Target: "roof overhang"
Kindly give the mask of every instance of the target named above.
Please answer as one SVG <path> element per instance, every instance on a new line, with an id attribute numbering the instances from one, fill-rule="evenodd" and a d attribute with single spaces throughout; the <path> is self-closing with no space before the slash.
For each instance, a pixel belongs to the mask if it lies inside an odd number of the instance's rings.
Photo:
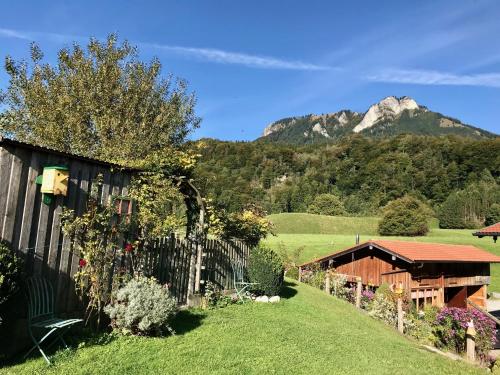
<path id="1" fill-rule="evenodd" d="M 482 261 L 474 260 L 446 259 L 410 259 L 379 244 L 374 241 L 368 241 L 350 248 L 345 249 L 329 255 L 324 256 L 302 264 L 298 267 L 304 267 L 316 263 L 320 263 L 336 259 L 365 248 L 373 249 L 377 249 L 409 264 L 438 263 L 460 263 L 464 264 L 483 263 L 500 263 L 500 260 L 480 260 Z"/>
<path id="2" fill-rule="evenodd" d="M 344 256 L 362 249 L 367 248 L 371 249 L 375 248 L 390 255 L 406 262 L 410 264 L 415 263 L 421 263 L 421 261 L 415 261 L 392 251 L 376 243 L 371 241 L 367 241 L 358 245 L 320 258 L 315 259 L 311 261 L 302 264 L 298 267 L 302 267 L 316 263 L 325 262 L 325 261 L 334 260 L 340 257 Z"/>
<path id="3" fill-rule="evenodd" d="M 488 236 L 491 236 L 496 237 L 500 236 L 500 232 L 479 232 L 481 231 L 473 233 L 473 236 L 476 236 L 480 238 Z"/>
<path id="4" fill-rule="evenodd" d="M 69 158 L 100 165 L 125 171 L 139 171 L 138 169 L 124 166 L 122 165 L 84 156 L 61 151 L 47 147 L 40 146 L 24 142 L 19 141 L 4 137 L 0 136 L 0 146 L 4 145 L 8 146 L 19 147 L 35 151 L 47 153 L 59 156 L 66 158 Z"/>

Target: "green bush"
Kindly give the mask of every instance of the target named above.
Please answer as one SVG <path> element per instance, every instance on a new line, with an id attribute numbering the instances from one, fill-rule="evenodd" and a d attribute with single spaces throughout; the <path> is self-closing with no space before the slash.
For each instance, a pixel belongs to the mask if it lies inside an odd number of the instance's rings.
<path id="1" fill-rule="evenodd" d="M 253 288 L 253 292 L 270 296 L 278 295 L 283 285 L 284 271 L 283 261 L 277 253 L 266 247 L 260 246 L 252 250 L 249 258 L 248 275 L 250 282 L 259 283 Z"/>
<path id="2" fill-rule="evenodd" d="M 500 204 L 496 203 L 495 202 L 488 210 L 486 214 L 485 223 L 486 227 L 494 224 L 498 222 L 500 222 Z"/>
<path id="3" fill-rule="evenodd" d="M 315 197 L 313 201 L 307 208 L 308 213 L 325 215 L 334 216 L 341 216 L 346 214 L 346 211 L 340 199 L 336 195 L 330 194 L 320 194 Z"/>
<path id="4" fill-rule="evenodd" d="M 105 313 L 109 315 L 113 329 L 122 334 L 153 335 L 157 335 L 165 333 L 165 331 L 173 332 L 168 323 L 171 318 L 175 315 L 177 308 L 175 299 L 171 297 L 168 289 L 158 283 L 154 278 L 139 277 L 131 280 L 124 286 L 117 291 L 116 296 L 113 302 L 104 308 Z"/>
<path id="5" fill-rule="evenodd" d="M 20 260 L 4 241 L 0 241 L 0 304 L 6 301 L 10 296 L 16 292 L 19 287 L 21 272 L 21 262 Z"/>
<path id="6" fill-rule="evenodd" d="M 422 202 L 415 198 L 408 195 L 391 202 L 385 207 L 383 216 L 379 223 L 378 230 L 380 235 L 411 236 L 420 236 L 425 235 L 429 231 L 428 224 L 428 220 L 430 216 L 430 209 L 425 206 Z"/>

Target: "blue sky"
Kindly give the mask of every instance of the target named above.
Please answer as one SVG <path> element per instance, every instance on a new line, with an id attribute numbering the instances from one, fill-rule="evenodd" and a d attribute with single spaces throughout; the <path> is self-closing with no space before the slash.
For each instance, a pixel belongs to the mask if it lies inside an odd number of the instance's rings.
<path id="1" fill-rule="evenodd" d="M 17 1 L 3 7 L 0 19 L 0 56 L 11 55 L 17 59 L 27 58 L 29 41 L 34 40 L 40 44 L 48 61 L 54 61 L 57 50 L 73 41 L 84 42 L 91 36 L 104 39 L 108 33 L 113 32 L 137 45 L 142 59 L 148 60 L 157 55 L 162 63 L 164 75 L 171 73 L 187 80 L 198 97 L 197 112 L 203 119 L 200 129 L 193 134 L 193 138 L 208 137 L 230 140 L 249 140 L 257 138 L 267 124 L 280 118 L 311 113 L 324 113 L 347 109 L 363 112 L 372 104 L 389 95 L 410 96 L 431 109 L 500 134 L 500 2 L 493 0 L 413 1 L 263 1 L 136 1 L 88 1 Z M 5 88 L 9 82 L 3 68 L 0 73 L 0 87 Z"/>

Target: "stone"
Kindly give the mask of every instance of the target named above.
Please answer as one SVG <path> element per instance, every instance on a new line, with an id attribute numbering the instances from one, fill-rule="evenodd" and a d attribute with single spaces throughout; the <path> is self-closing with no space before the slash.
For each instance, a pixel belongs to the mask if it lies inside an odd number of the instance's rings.
<path id="1" fill-rule="evenodd" d="M 274 296 L 270 298 L 269 297 L 269 302 L 272 303 L 276 303 L 280 302 L 280 296 Z"/>
<path id="2" fill-rule="evenodd" d="M 255 302 L 268 303 L 269 301 L 269 297 L 267 296 L 260 296 L 255 299 Z"/>

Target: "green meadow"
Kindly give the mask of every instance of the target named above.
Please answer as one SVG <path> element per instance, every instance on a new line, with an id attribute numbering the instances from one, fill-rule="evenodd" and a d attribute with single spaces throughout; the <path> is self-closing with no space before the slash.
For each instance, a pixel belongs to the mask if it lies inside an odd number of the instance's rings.
<path id="1" fill-rule="evenodd" d="M 60 351 L 55 356 L 53 366 L 48 367 L 41 357 L 0 370 L 0 374 L 18 375 L 29 374 L 104 374 L 108 375 L 137 374 L 373 374 L 479 374 L 485 371 L 460 361 L 453 361 L 440 355 L 428 352 L 416 343 L 399 334 L 392 328 L 360 312 L 349 303 L 326 295 L 321 291 L 307 285 L 288 282 L 282 294 L 283 300 L 277 304 L 247 303 L 209 311 L 192 310 L 180 312 L 173 324 L 177 335 L 163 338 L 133 337 L 115 337 L 101 343 L 89 343 L 76 350 Z"/>

